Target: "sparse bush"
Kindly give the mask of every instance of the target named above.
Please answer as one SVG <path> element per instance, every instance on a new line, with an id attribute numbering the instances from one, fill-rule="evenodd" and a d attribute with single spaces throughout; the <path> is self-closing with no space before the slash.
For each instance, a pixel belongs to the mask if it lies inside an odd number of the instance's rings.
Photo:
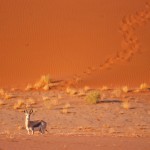
<path id="1" fill-rule="evenodd" d="M 19 101 L 15 104 L 14 105 L 14 109 L 21 109 L 25 107 L 25 104 L 23 100 L 17 100 Z"/>
<path id="2" fill-rule="evenodd" d="M 78 96 L 82 96 L 81 97 L 86 95 L 85 91 L 83 90 L 79 90 L 78 92 Z"/>
<path id="3" fill-rule="evenodd" d="M 72 106 L 68 103 L 66 104 L 65 104 L 61 112 L 65 114 L 69 113 L 68 112 L 68 109 Z"/>
<path id="4" fill-rule="evenodd" d="M 59 102 L 58 100 L 54 98 L 53 99 L 47 98 L 49 99 L 45 99 L 44 104 L 46 108 L 51 109 L 55 106 L 56 106 L 60 103 Z"/>
<path id="5" fill-rule="evenodd" d="M 43 88 L 45 90 L 49 90 L 50 86 L 49 85 L 52 81 L 49 75 L 44 75 L 42 76 L 41 76 L 40 80 L 34 84 L 34 88 L 36 89 Z"/>
<path id="6" fill-rule="evenodd" d="M 25 89 L 25 91 L 28 91 L 33 89 L 33 86 L 30 84 L 29 83 Z"/>
<path id="7" fill-rule="evenodd" d="M 124 93 L 128 93 L 129 91 L 128 87 L 126 86 L 125 85 L 122 89 L 122 90 Z"/>
<path id="8" fill-rule="evenodd" d="M 106 86 L 104 86 L 100 89 L 103 91 L 109 90 L 108 89 L 108 87 Z"/>
<path id="9" fill-rule="evenodd" d="M 47 91 L 51 88 L 50 87 L 49 85 L 45 85 L 43 88 L 43 90 Z"/>
<path id="10" fill-rule="evenodd" d="M 4 99 L 8 99 L 6 100 L 16 97 L 14 95 L 7 93 L 5 93 L 4 98 Z"/>
<path id="11" fill-rule="evenodd" d="M 129 101 L 128 100 L 124 100 L 122 103 L 122 106 L 123 108 L 128 110 L 130 107 Z"/>
<path id="12" fill-rule="evenodd" d="M 43 100 L 46 101 L 50 100 L 50 98 L 46 96 L 45 97 L 44 95 Z"/>
<path id="13" fill-rule="evenodd" d="M 35 100 L 31 98 L 28 98 L 27 100 L 27 104 L 31 106 L 32 105 L 36 104 Z"/>
<path id="14" fill-rule="evenodd" d="M 5 92 L 3 89 L 0 89 L 0 96 L 4 96 Z"/>
<path id="15" fill-rule="evenodd" d="M 68 87 L 66 90 L 66 93 L 72 95 L 73 95 L 77 94 L 77 90 L 73 88 Z"/>
<path id="16" fill-rule="evenodd" d="M 89 86 L 85 86 L 84 89 L 85 92 L 87 92 L 91 89 L 90 88 Z"/>
<path id="17" fill-rule="evenodd" d="M 122 94 L 122 90 L 120 89 L 116 89 L 112 91 L 112 96 L 116 98 L 120 98 Z"/>
<path id="18" fill-rule="evenodd" d="M 5 104 L 1 99 L 0 102 L 0 106 L 5 105 Z"/>
<path id="19" fill-rule="evenodd" d="M 150 86 L 146 83 L 142 83 L 140 86 L 140 90 L 145 90 L 150 89 Z"/>
<path id="20" fill-rule="evenodd" d="M 100 98 L 102 98 L 100 96 L 100 92 L 98 91 L 91 91 L 86 97 L 86 102 L 90 104 L 94 104 L 98 103 Z"/>

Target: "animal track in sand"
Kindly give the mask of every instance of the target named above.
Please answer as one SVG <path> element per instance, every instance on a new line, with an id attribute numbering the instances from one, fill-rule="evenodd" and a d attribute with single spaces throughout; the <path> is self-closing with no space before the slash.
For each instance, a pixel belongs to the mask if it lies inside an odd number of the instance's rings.
<path id="1" fill-rule="evenodd" d="M 150 21 L 150 5 L 147 1 L 145 4 L 145 8 L 135 13 L 128 16 L 124 16 L 122 20 L 121 19 L 121 24 L 119 28 L 119 30 L 122 35 L 123 39 L 121 43 L 121 45 L 122 49 L 115 54 L 114 56 L 107 58 L 105 62 L 97 67 L 96 66 L 92 67 L 88 67 L 83 73 L 79 75 L 75 75 L 73 78 L 73 82 L 75 83 L 80 80 L 76 80 L 78 79 L 83 80 L 81 79 L 99 70 L 110 69 L 111 69 L 112 66 L 119 62 L 126 61 L 124 62 L 129 62 L 135 55 L 141 52 L 140 43 L 136 34 L 136 30 L 138 26 L 139 27 L 145 24 L 149 21 Z"/>

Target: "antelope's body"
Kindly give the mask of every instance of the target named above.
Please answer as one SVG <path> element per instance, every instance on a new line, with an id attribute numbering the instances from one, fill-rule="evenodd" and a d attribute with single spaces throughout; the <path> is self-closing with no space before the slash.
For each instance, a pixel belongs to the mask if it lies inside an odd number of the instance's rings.
<path id="1" fill-rule="evenodd" d="M 42 120 L 30 121 L 30 116 L 33 112 L 32 108 L 30 111 L 25 110 L 24 112 L 26 117 L 25 118 L 25 125 L 26 129 L 28 132 L 29 135 L 31 131 L 33 135 L 34 133 L 34 131 L 38 131 L 42 134 L 46 133 L 44 132 L 48 130 L 46 130 L 47 123 L 46 122 Z"/>

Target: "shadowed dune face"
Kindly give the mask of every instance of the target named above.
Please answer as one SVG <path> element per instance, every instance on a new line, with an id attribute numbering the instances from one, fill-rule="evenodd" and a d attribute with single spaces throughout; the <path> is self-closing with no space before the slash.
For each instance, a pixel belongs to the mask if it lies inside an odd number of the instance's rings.
<path id="1" fill-rule="evenodd" d="M 150 13 L 149 0 L 145 1 L 137 0 L 100 0 L 78 0 L 74 1 L 66 0 L 59 0 L 51 1 L 47 0 L 43 1 L 39 0 L 21 0 L 12 1 L 6 0 L 0 0 L 0 53 L 0 86 L 20 86 L 24 85 L 28 82 L 33 82 L 43 74 L 49 73 L 55 78 L 68 79 L 72 79 L 77 77 L 82 79 L 84 84 L 97 85 L 97 86 L 106 84 L 109 85 L 122 85 L 124 84 L 136 86 L 143 82 L 150 82 L 150 60 L 149 42 L 150 36 Z"/>

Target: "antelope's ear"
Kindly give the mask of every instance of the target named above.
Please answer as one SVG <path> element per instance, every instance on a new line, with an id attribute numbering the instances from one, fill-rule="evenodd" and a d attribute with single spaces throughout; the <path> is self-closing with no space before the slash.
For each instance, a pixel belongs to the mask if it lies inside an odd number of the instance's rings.
<path id="1" fill-rule="evenodd" d="M 30 109 L 29 113 L 32 114 L 33 113 L 33 109 Z"/>
<path id="2" fill-rule="evenodd" d="M 27 113 L 27 110 L 22 111 L 25 113 Z"/>

